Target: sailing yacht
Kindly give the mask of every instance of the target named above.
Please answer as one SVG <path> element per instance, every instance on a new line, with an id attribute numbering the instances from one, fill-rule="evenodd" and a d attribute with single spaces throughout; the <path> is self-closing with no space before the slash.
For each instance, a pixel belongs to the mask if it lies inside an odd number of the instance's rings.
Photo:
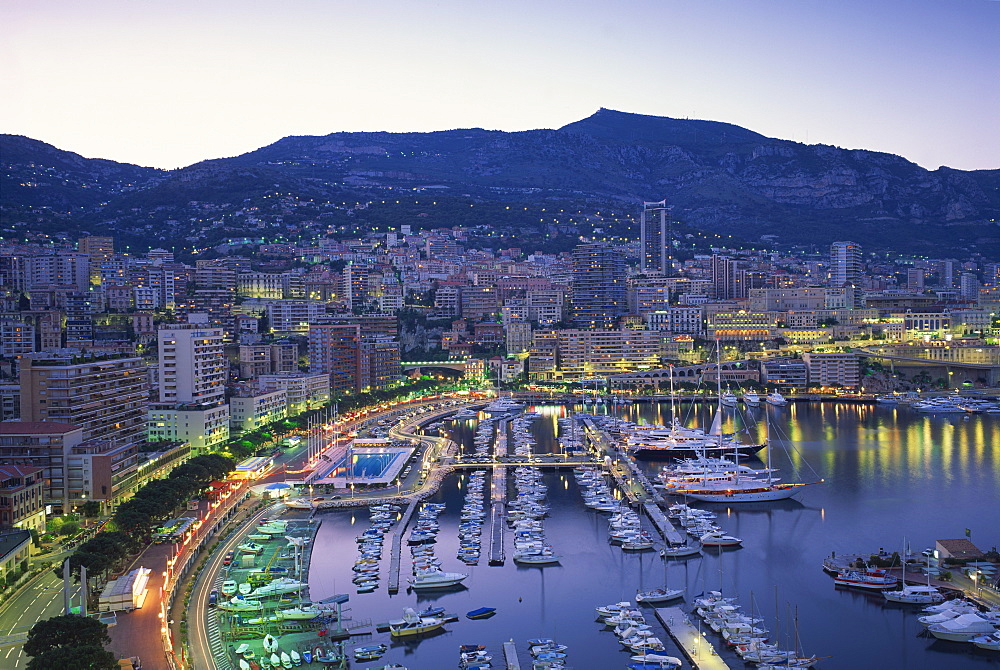
<path id="1" fill-rule="evenodd" d="M 767 467 L 758 473 L 748 474 L 745 469 L 737 465 L 738 454 L 733 453 L 733 468 L 727 473 L 703 471 L 702 479 L 696 483 L 678 487 L 676 492 L 694 500 L 709 502 L 742 503 L 775 501 L 789 498 L 796 494 L 800 488 L 817 482 L 779 483 L 772 476 L 773 470 L 770 466 L 770 448 L 767 457 Z"/>

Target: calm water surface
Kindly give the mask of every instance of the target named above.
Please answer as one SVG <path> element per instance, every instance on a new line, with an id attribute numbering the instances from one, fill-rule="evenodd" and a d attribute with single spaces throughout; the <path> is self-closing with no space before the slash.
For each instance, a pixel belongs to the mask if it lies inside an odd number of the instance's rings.
<path id="1" fill-rule="evenodd" d="M 784 481 L 826 479 L 824 484 L 806 488 L 795 500 L 736 507 L 704 505 L 719 513 L 718 524 L 745 539 L 743 548 L 712 552 L 686 560 L 662 561 L 654 552 L 626 553 L 608 543 L 606 516 L 585 509 L 570 471 L 547 473 L 551 511 L 544 523 L 548 540 L 563 557 L 560 566 L 537 568 L 487 565 L 489 525 L 484 526 L 484 551 L 479 566 L 467 567 L 456 559 L 458 512 L 463 503 L 465 475 L 450 476 L 435 499 L 447 503 L 436 548 L 445 570 L 469 573 L 464 590 L 431 594 L 385 593 L 389 546 L 386 541 L 380 590 L 370 594 L 356 594 L 350 581 L 356 553 L 355 536 L 368 525 L 367 511 L 322 513 L 309 580 L 313 599 L 350 592 L 351 617 L 376 623 L 398 617 L 404 607 L 442 606 L 462 619 L 445 626 L 446 632 L 418 640 L 390 643 L 388 633 L 354 639 L 356 646 L 378 640 L 391 644 L 390 652 L 377 663 L 359 664 L 362 668 L 396 661 L 414 670 L 458 667 L 458 644 L 483 643 L 494 655 L 494 667 L 502 667 L 501 643 L 512 638 L 525 653 L 527 638 L 551 637 L 568 646 L 570 667 L 597 670 L 624 668 L 629 656 L 612 633 L 595 622 L 594 606 L 632 599 L 638 588 L 685 587 L 689 595 L 720 588 L 765 618 L 773 639 L 792 646 L 795 611 L 803 651 L 825 657 L 816 667 L 829 669 L 888 668 L 924 669 L 1000 668 L 1000 654 L 976 650 L 971 644 L 943 642 L 921 635 L 917 609 L 885 605 L 880 595 L 835 588 L 831 577 L 821 570 L 822 559 L 833 551 L 898 551 L 905 540 L 914 551 L 933 546 L 935 539 L 963 537 L 967 527 L 981 550 L 1000 544 L 1000 416 L 921 415 L 908 409 L 837 403 L 802 403 L 780 408 L 765 407 L 729 420 L 728 430 L 742 428 L 761 438 L 768 429 L 779 446 L 771 446 L 771 459 Z M 554 406 L 535 409 L 544 415 L 534 421 L 538 452 L 555 451 L 556 420 L 566 409 Z M 592 412 L 615 412 L 639 422 L 667 421 L 669 405 L 597 406 Z M 708 409 L 685 405 L 677 411 L 688 426 L 709 424 Z M 465 612 L 482 606 L 497 607 L 497 615 L 487 620 L 467 621 Z M 470 445 L 475 421 L 455 424 L 453 438 Z M 724 649 L 720 637 L 707 633 L 732 668 L 750 667 Z M 664 631 L 657 632 L 672 654 L 679 655 Z M 650 461 L 643 464 L 651 473 L 663 464 Z M 404 544 L 403 579 L 410 572 Z M 659 628 L 650 610 L 647 621 Z"/>

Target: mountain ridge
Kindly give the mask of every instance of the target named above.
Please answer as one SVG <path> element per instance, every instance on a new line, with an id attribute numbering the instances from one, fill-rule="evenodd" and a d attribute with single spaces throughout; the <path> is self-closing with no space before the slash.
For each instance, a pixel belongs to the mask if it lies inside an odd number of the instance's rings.
<path id="1" fill-rule="evenodd" d="M 25 137 L 0 136 L 5 175 L 3 206 L 38 207 L 67 206 L 87 211 L 88 220 L 112 219 L 121 223 L 130 211 L 151 207 L 179 209 L 194 201 L 235 207 L 275 189 L 312 198 L 361 198 L 390 189 L 439 189 L 440 193 L 490 200 L 608 203 L 636 211 L 641 201 L 668 199 L 677 218 L 694 227 L 753 240 L 768 234 L 790 243 L 823 242 L 848 236 L 866 238 L 874 248 L 913 236 L 916 246 L 932 248 L 945 241 L 954 246 L 1000 243 L 996 222 L 1000 212 L 1000 170 L 965 171 L 944 167 L 931 171 L 894 154 L 775 139 L 729 123 L 642 115 L 605 109 L 559 128 L 511 132 L 473 128 L 436 131 L 428 133 L 338 132 L 320 136 L 288 136 L 238 156 L 206 160 L 178 170 L 164 171 L 78 156 Z M 74 177 L 56 188 L 25 193 L 24 180 L 38 179 L 38 166 L 48 163 Z M 955 236 L 954 227 L 968 229 Z"/>

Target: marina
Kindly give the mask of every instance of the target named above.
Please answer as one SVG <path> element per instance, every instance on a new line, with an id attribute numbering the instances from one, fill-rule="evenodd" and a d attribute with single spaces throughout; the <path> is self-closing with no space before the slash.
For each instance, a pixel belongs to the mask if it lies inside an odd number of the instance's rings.
<path id="1" fill-rule="evenodd" d="M 905 654 L 907 668 L 969 667 L 998 662 L 986 638 L 982 648 L 923 635 L 919 607 L 891 603 L 878 592 L 837 588 L 822 569 L 832 547 L 886 545 L 878 523 L 909 524 L 928 546 L 937 538 L 961 534 L 952 519 L 927 498 L 912 498 L 909 507 L 880 510 L 879 500 L 902 489 L 930 490 L 938 484 L 941 459 L 950 458 L 952 477 L 984 495 L 994 492 L 996 462 L 990 449 L 971 450 L 952 433 L 1000 434 L 987 413 L 962 421 L 879 406 L 790 404 L 780 407 L 761 402 L 754 412 L 771 411 L 797 434 L 795 444 L 807 459 L 820 464 L 827 485 L 812 488 L 799 499 L 731 506 L 693 502 L 685 507 L 677 495 L 657 504 L 654 499 L 630 506 L 622 486 L 645 487 L 635 474 L 616 480 L 597 454 L 588 468 L 555 468 L 542 457 L 563 452 L 572 408 L 561 406 L 528 407 L 539 416 L 512 422 L 485 417 L 490 436 L 471 419 L 441 427 L 462 451 L 497 458 L 500 451 L 517 462 L 492 460 L 456 470 L 426 502 L 435 504 L 431 538 L 415 547 L 411 561 L 464 577 L 454 585 L 434 590 L 377 587 L 352 596 L 344 626 L 361 645 L 386 644 L 378 663 L 398 662 L 413 670 L 438 668 L 435 658 L 455 658 L 457 645 L 479 640 L 496 667 L 533 648 L 523 641 L 547 635 L 567 643 L 566 658 L 567 667 L 625 667 L 631 656 L 611 634 L 594 635 L 593 623 L 580 613 L 602 602 L 624 601 L 665 583 L 687 595 L 673 607 L 639 605 L 651 634 L 664 642 L 659 656 L 678 656 L 695 667 L 742 667 L 743 661 L 722 635 L 701 622 L 703 646 L 692 660 L 684 652 L 698 642 L 673 610 L 679 611 L 697 633 L 698 620 L 690 610 L 693 600 L 715 589 L 748 604 L 748 618 L 760 619 L 783 650 L 804 647 L 821 656 L 817 668 L 867 667 L 871 659 L 858 657 L 855 646 L 831 644 L 831 629 L 863 639 L 876 628 L 896 629 L 895 643 L 875 653 L 882 666 Z M 313 598 L 339 592 L 355 574 L 330 549 L 365 531 L 366 508 L 321 510 L 308 584 Z M 470 559 L 479 511 L 490 516 L 489 557 L 494 558 L 496 536 L 503 542 L 544 530 L 543 544 L 558 550 L 559 563 L 539 567 L 511 561 L 473 563 Z M 397 638 L 359 625 L 366 620 L 395 621 L 404 609 L 468 612 L 431 632 Z M 743 546 L 696 549 L 680 557 L 665 552 L 708 526 L 743 540 Z M 662 421 L 664 406 L 591 407 L 590 411 L 627 414 L 633 419 Z M 531 509 L 543 504 L 543 517 L 523 524 L 523 531 L 509 526 L 511 512 Z M 956 509 L 973 509 L 978 497 L 949 488 Z M 664 463 L 644 460 L 636 466 L 651 483 Z M 389 558 L 389 582 L 395 561 L 400 571 L 409 567 L 401 545 Z M 794 457 L 772 454 L 776 468 L 794 468 Z M 908 439 L 919 434 L 941 442 L 931 448 Z M 424 509 L 420 504 L 398 509 L 403 517 Z M 759 597 L 775 593 L 770 615 Z M 899 446 L 889 453 L 881 446 L 889 435 Z M 402 519 L 393 529 L 394 547 L 404 528 Z M 486 483 L 480 507 L 477 479 Z M 853 522 L 862 513 L 874 527 Z M 642 549 L 645 536 L 653 539 L 653 550 Z M 959 449 L 974 462 L 956 461 Z"/>

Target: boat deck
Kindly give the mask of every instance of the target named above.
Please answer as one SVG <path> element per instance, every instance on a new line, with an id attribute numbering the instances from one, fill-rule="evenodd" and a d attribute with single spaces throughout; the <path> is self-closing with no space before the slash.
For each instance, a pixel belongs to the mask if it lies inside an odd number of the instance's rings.
<path id="1" fill-rule="evenodd" d="M 390 553 L 390 563 L 387 588 L 390 593 L 398 592 L 399 588 L 400 570 L 402 541 L 406 529 L 418 504 L 418 501 L 411 501 L 407 507 L 401 519 L 397 525 L 392 541 Z"/>
<path id="2" fill-rule="evenodd" d="M 718 654 L 712 643 L 707 640 L 691 622 L 687 614 L 677 607 L 657 608 L 655 612 L 657 617 L 677 644 L 685 656 L 697 670 L 726 670 L 730 667 Z"/>

